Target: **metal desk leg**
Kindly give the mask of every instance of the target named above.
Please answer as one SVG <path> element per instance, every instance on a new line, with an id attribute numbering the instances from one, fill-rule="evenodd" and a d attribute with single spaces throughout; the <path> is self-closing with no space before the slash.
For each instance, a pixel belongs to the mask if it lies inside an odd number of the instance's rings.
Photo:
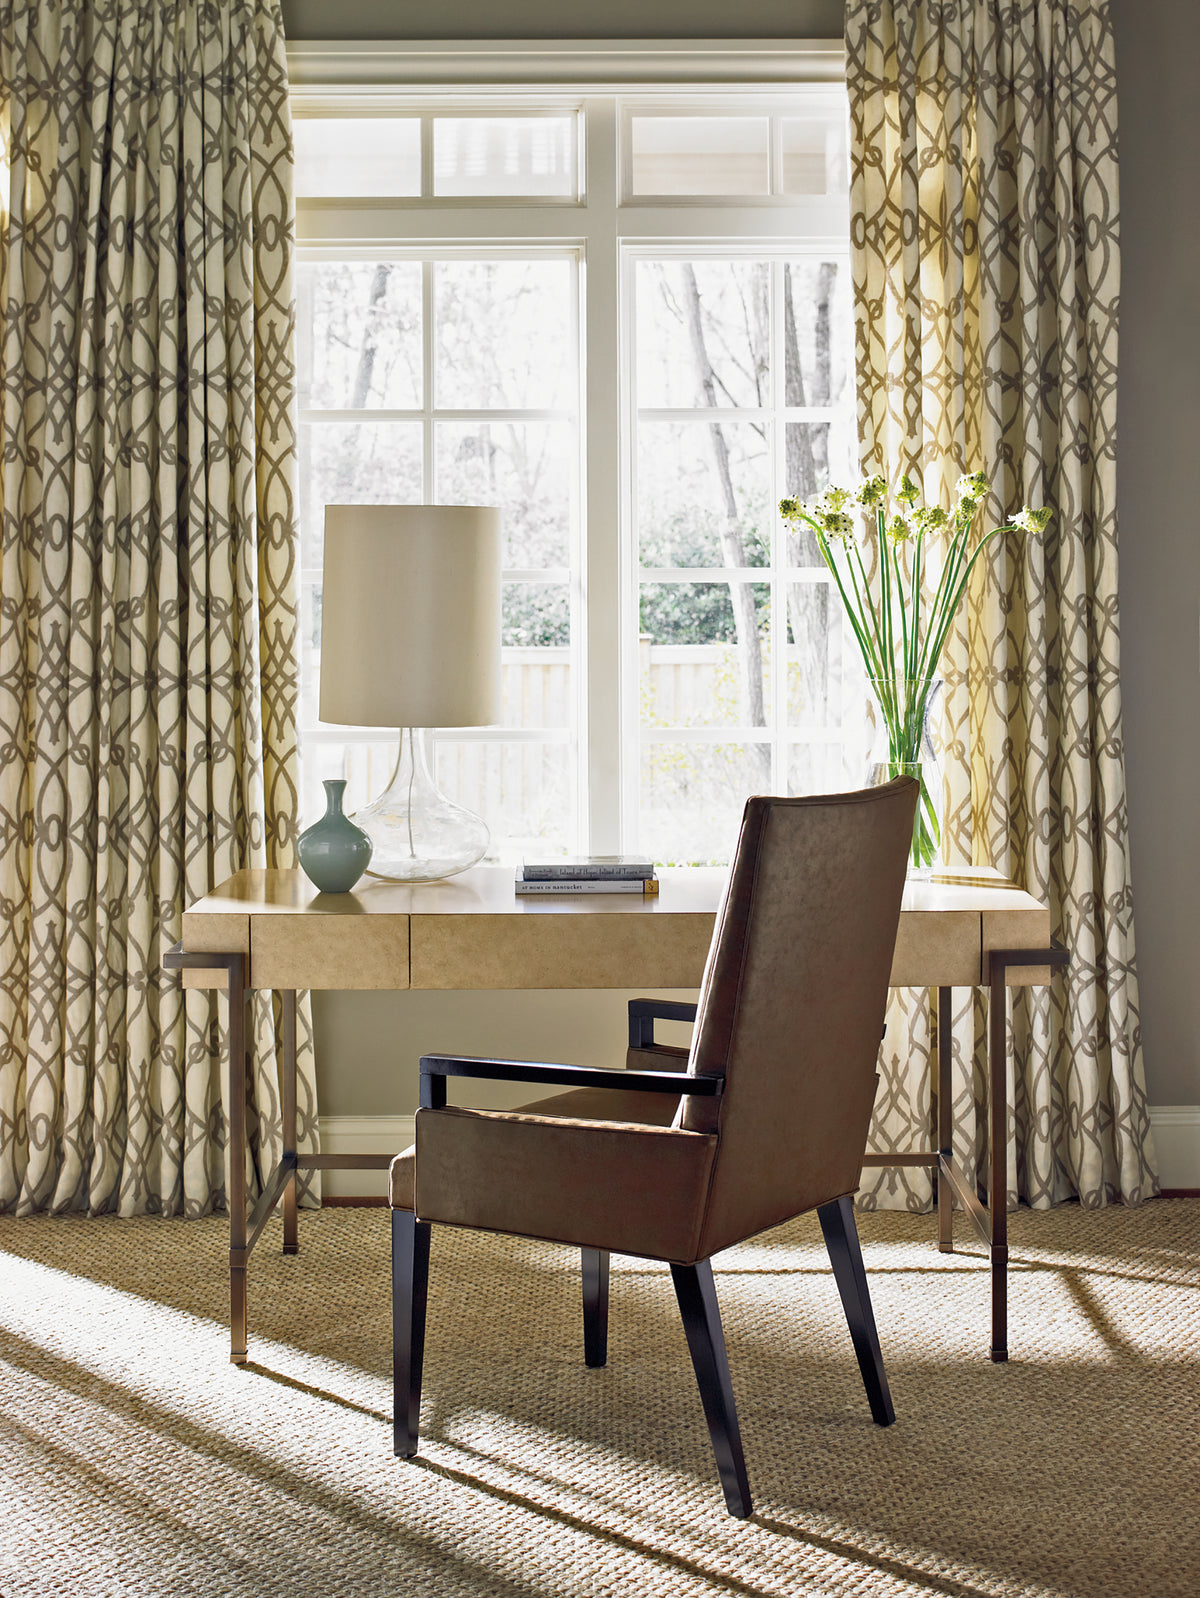
<path id="1" fill-rule="evenodd" d="M 1069 952 L 1061 942 L 1051 936 L 1049 949 L 996 948 L 989 952 L 987 971 L 989 982 L 989 1185 L 987 1215 L 992 1288 L 992 1328 L 991 1361 L 1004 1363 L 1008 1358 L 1007 1321 L 1007 1270 L 1009 1254 L 1007 1232 L 1007 1166 L 1008 1124 L 1006 995 L 1009 969 L 1016 967 L 1046 967 L 1052 971 L 1069 964 Z"/>
<path id="2" fill-rule="evenodd" d="M 1008 1126 L 1006 996 L 1006 962 L 993 953 L 990 972 L 989 1017 L 989 1163 L 988 1210 L 990 1225 L 989 1248 L 992 1294 L 992 1327 L 991 1358 L 994 1363 L 1008 1360 L 1007 1331 L 1007 1160 Z"/>
<path id="3" fill-rule="evenodd" d="M 297 1142 L 296 1119 L 296 1034 L 297 998 L 295 990 L 283 990 L 280 995 L 282 1011 L 281 1024 L 282 1059 L 281 1107 L 282 1119 L 283 1164 L 290 1167 L 290 1174 L 283 1195 L 283 1254 L 290 1255 L 298 1254 L 298 1173 L 296 1167 Z"/>
<path id="4" fill-rule="evenodd" d="M 230 1357 L 232 1363 L 245 1364 L 247 1356 L 247 1314 L 246 1269 L 249 1255 L 246 1206 L 246 1038 L 245 1015 L 246 994 L 243 959 L 239 956 L 230 959 L 228 970 L 228 1028 L 230 1119 L 229 1133 L 230 1175 L 229 1205 L 230 1221 L 230 1284 L 231 1330 Z"/>
<path id="5" fill-rule="evenodd" d="M 199 970 L 205 973 L 204 987 L 217 988 L 216 974 L 224 973 L 218 989 L 228 998 L 229 1114 L 228 1128 L 230 1248 L 230 1362 L 245 1365 L 247 1358 L 247 1270 L 250 1253 L 279 1202 L 284 1202 L 284 1254 L 297 1252 L 298 1171 L 329 1169 L 386 1169 L 391 1163 L 391 1155 L 298 1155 L 296 1148 L 296 991 L 282 990 L 281 1042 L 282 1048 L 281 1103 L 283 1155 L 267 1179 L 251 1214 L 247 1214 L 246 1167 L 247 1034 L 246 1019 L 248 956 L 241 952 L 185 951 L 179 942 L 163 954 L 165 970 Z"/>
<path id="6" fill-rule="evenodd" d="M 939 1157 L 937 1180 L 938 1220 L 938 1244 L 940 1252 L 953 1252 L 953 1192 L 950 1181 L 945 1177 L 943 1162 L 950 1162 L 953 1154 L 953 1113 L 951 1071 L 952 1047 L 951 1021 L 952 1003 L 952 988 L 938 987 L 938 1127 L 937 1142 Z"/>

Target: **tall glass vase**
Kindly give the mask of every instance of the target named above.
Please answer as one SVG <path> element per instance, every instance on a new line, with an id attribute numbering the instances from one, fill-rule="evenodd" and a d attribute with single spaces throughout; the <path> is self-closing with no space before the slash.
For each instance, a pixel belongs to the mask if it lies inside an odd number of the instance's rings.
<path id="1" fill-rule="evenodd" d="M 938 859 L 941 837 L 941 764 L 930 729 L 942 684 L 940 679 L 868 679 L 873 703 L 874 727 L 868 765 L 868 782 L 873 785 L 888 782 L 899 776 L 911 776 L 921 783 L 909 859 L 909 877 L 929 878 Z"/>

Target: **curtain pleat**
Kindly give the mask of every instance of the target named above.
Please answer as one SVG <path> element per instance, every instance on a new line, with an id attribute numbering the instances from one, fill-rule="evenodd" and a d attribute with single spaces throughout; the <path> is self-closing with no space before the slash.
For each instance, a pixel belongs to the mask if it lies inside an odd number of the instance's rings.
<path id="1" fill-rule="evenodd" d="M 1115 69 L 1107 0 L 847 0 L 846 37 L 851 124 L 851 235 L 862 470 L 914 474 L 945 505 L 958 474 L 983 469 L 994 486 L 988 513 L 998 519 L 1024 502 L 1055 512 L 1045 536 L 998 539 L 980 563 L 942 661 L 946 861 L 995 866 L 1051 906 L 1053 927 L 1071 951 L 1070 971 L 1049 988 L 1013 990 L 1009 1015 L 1012 1118 L 1007 1201 L 1045 1206 L 1076 1196 L 1086 1205 L 1140 1201 L 1158 1192 L 1142 1065 L 1121 734 L 1114 455 L 1119 271 Z M 925 993 L 894 996 L 871 1148 L 890 1150 L 929 1126 L 933 1038 Z M 957 994 L 953 1026 L 955 1148 L 987 1180 L 983 997 Z M 893 1169 L 864 1187 L 865 1204 L 924 1207 L 931 1196 L 927 1177 Z"/>
<path id="2" fill-rule="evenodd" d="M 278 1 L 43 0 L 9 5 L 0 16 L 0 135 L 9 182 L 0 217 L 0 375 L 3 439 L 0 491 L 0 1208 L 201 1214 L 223 1203 L 226 1182 L 223 1019 L 213 995 L 182 989 L 160 966 L 185 907 L 238 869 L 294 864 L 297 781 L 298 564 L 296 511 L 292 159 L 283 30 Z M 251 1192 L 282 1151 L 274 1018 L 269 997 L 254 995 L 249 1115 Z M 315 1089 L 307 1005 L 300 1005 L 298 1110 L 301 1148 L 316 1149 Z"/>

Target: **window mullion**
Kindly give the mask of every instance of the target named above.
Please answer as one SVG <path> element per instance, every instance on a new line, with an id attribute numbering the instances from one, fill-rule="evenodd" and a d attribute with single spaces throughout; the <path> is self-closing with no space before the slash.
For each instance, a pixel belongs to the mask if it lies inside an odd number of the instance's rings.
<path id="1" fill-rule="evenodd" d="M 437 503 L 439 487 L 436 481 L 434 440 L 432 416 L 435 404 L 434 381 L 434 277 L 435 263 L 429 259 L 422 262 L 422 334 L 423 404 L 422 439 L 423 457 L 423 492 L 427 503 Z M 427 148 L 428 140 L 423 138 L 423 149 Z"/>
<path id="2" fill-rule="evenodd" d="M 587 622 L 584 718 L 581 733 L 587 748 L 585 834 L 591 851 L 614 854 L 622 848 L 621 803 L 622 784 L 621 709 L 627 686 L 622 666 L 622 590 L 621 487 L 623 475 L 621 428 L 621 379 L 617 361 L 603 359 L 603 352 L 622 348 L 617 216 L 617 108 L 611 97 L 586 101 L 586 220 L 585 311 L 586 517 L 585 580 Z"/>
<path id="3" fill-rule="evenodd" d="M 434 185 L 433 134 L 433 116 L 428 112 L 421 114 L 421 196 L 424 201 L 432 197 Z"/>
<path id="4" fill-rule="evenodd" d="M 770 267 L 771 400 L 773 410 L 771 464 L 771 561 L 772 571 L 771 634 L 773 731 L 772 748 L 772 786 L 775 793 L 787 793 L 789 752 L 786 740 L 788 680 L 787 638 L 788 630 L 785 536 L 780 518 L 773 510 L 782 496 L 779 489 L 786 452 L 782 402 L 786 398 L 783 277 L 784 262 L 775 258 Z M 773 141 L 777 141 L 778 120 L 772 119 Z M 781 159 L 776 148 L 773 159 Z"/>

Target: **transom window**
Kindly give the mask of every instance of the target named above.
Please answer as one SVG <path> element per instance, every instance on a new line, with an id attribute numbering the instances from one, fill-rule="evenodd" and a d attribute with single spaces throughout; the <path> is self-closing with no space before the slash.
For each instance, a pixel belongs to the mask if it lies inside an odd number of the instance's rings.
<path id="1" fill-rule="evenodd" d="M 664 864 L 727 860 L 746 794 L 840 787 L 860 776 L 861 689 L 817 551 L 782 528 L 775 505 L 786 492 L 809 493 L 853 470 L 853 429 L 843 97 L 816 87 L 743 99 L 638 93 L 377 104 L 297 115 L 304 648 L 301 739 L 306 820 L 321 813 L 320 779 L 347 776 L 350 808 L 381 792 L 396 756 L 394 733 L 321 725 L 317 719 L 323 506 L 358 501 L 498 504 L 504 516 L 503 712 L 498 728 L 449 730 L 435 741 L 441 784 L 490 823 L 494 857 L 643 848 Z"/>
<path id="2" fill-rule="evenodd" d="M 392 116 L 333 114 L 297 117 L 293 123 L 298 181 L 306 198 L 378 197 L 392 200 L 458 197 L 502 197 L 572 199 L 579 197 L 579 113 L 545 110 L 513 115 L 464 108 L 447 114 L 396 111 Z"/>
<path id="3" fill-rule="evenodd" d="M 669 105 L 657 107 L 642 104 L 626 106 L 623 191 L 626 201 L 669 198 L 685 202 L 713 196 L 746 199 L 772 196 L 841 195 L 846 190 L 846 130 L 843 118 L 830 115 L 828 106 L 788 107 L 785 103 L 766 113 L 760 106 L 683 112 Z"/>

